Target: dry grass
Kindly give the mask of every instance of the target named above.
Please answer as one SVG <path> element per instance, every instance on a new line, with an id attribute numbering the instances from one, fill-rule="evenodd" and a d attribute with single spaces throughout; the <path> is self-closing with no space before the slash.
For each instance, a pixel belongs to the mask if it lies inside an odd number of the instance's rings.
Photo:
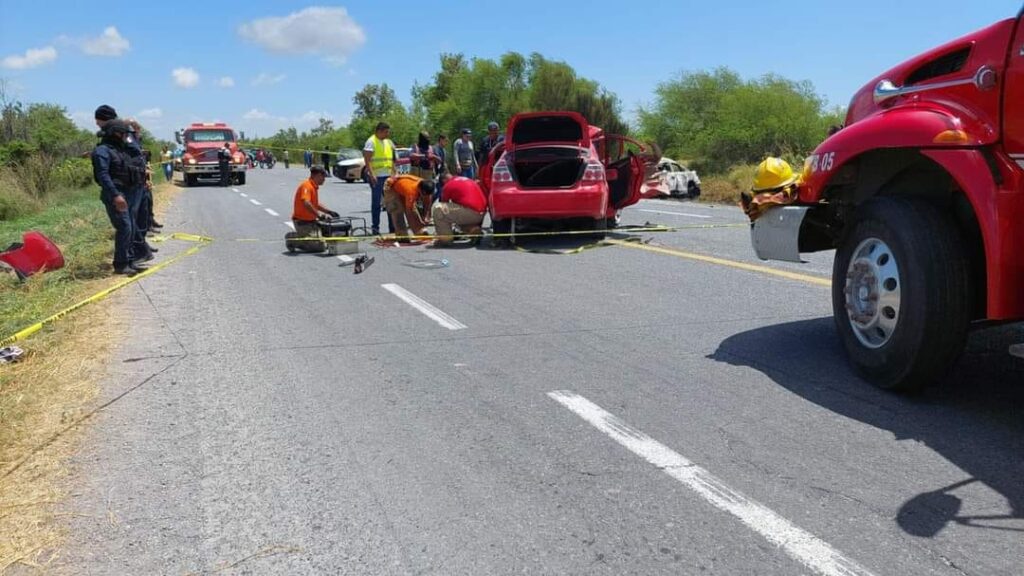
<path id="1" fill-rule="evenodd" d="M 62 537 L 62 527 L 56 516 L 59 505 L 66 493 L 64 487 L 69 474 L 67 460 L 75 452 L 81 430 L 73 425 L 87 413 L 97 393 L 97 383 L 103 375 L 110 346 L 119 339 L 125 328 L 112 321 L 101 304 L 81 311 L 63 322 L 59 328 L 29 340 L 25 357 L 18 363 L 1 368 L 0 379 L 0 535 L 0 573 L 4 573 L 14 566 L 42 568 L 53 559 Z"/>
<path id="2" fill-rule="evenodd" d="M 59 517 L 60 507 L 72 481 L 68 460 L 76 452 L 83 426 L 90 421 L 81 419 L 93 409 L 99 383 L 105 374 L 109 352 L 127 329 L 127 325 L 114 320 L 107 312 L 109 300 L 82 309 L 18 345 L 27 350 L 24 358 L 14 365 L 0 365 L 0 536 L 0 574 L 28 574 L 45 572 L 58 553 L 65 528 Z M 117 279 L 107 277 L 67 282 L 64 297 L 76 301 L 110 286 Z M 164 184 L 158 187 L 156 196 L 159 215 L 177 193 L 177 188 Z M 39 287 L 29 282 L 21 295 L 28 301 Z M 40 311 L 44 317 L 59 310 Z"/>
<path id="3" fill-rule="evenodd" d="M 701 178 L 701 195 L 697 201 L 708 203 L 736 205 L 740 202 L 740 192 L 751 188 L 756 170 L 756 165 L 741 165 L 731 168 L 728 173 L 720 175 L 711 175 Z"/>

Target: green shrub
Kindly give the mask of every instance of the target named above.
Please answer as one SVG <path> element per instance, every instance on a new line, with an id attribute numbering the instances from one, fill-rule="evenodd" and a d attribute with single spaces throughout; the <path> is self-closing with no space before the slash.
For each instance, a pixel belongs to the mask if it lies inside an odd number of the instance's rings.
<path id="1" fill-rule="evenodd" d="M 0 167 L 0 221 L 11 220 L 38 211 L 42 206 L 40 201 L 26 193 L 11 170 Z"/>
<path id="2" fill-rule="evenodd" d="M 92 165 L 90 160 L 85 158 L 69 158 L 59 162 L 53 173 L 54 183 L 57 187 L 78 189 L 89 185 L 93 182 Z"/>

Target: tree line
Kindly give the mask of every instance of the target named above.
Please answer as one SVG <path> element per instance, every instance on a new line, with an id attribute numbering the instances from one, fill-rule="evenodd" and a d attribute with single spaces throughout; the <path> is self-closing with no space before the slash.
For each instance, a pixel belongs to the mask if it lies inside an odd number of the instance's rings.
<path id="1" fill-rule="evenodd" d="M 412 87 L 410 104 L 405 106 L 388 84 L 367 84 L 353 96 L 354 112 L 348 125 L 337 127 L 329 120 L 321 118 L 319 126 L 301 134 L 293 126 L 254 143 L 261 146 L 336 150 L 341 147 L 360 148 L 379 120 L 392 125 L 392 138 L 399 146 L 414 143 L 421 128 L 428 130 L 433 137 L 442 132 L 455 139 L 462 128 L 471 128 L 478 137 L 490 119 L 503 125 L 514 113 L 544 110 L 575 110 L 608 132 L 626 134 L 658 145 L 666 154 L 710 173 L 723 173 L 735 166 L 759 162 L 765 155 L 781 155 L 798 161 L 823 139 L 830 125 L 841 124 L 844 112 L 828 106 L 809 81 L 791 81 L 774 73 L 748 80 L 727 68 L 682 73 L 656 86 L 652 103 L 639 107 L 632 125 L 625 120 L 620 99 L 597 82 L 580 76 L 570 65 L 534 53 L 529 56 L 510 51 L 496 59 L 468 58 L 461 54 L 441 54 L 438 69 L 429 82 Z"/>

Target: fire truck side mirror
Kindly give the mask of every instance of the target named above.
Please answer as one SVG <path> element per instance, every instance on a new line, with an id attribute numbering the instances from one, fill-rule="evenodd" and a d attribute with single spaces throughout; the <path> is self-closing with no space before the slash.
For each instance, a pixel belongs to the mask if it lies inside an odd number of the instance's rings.
<path id="1" fill-rule="evenodd" d="M 183 143 L 182 139 L 182 135 L 180 131 L 175 131 L 174 135 L 175 139 L 175 140 L 178 144 L 182 144 Z"/>

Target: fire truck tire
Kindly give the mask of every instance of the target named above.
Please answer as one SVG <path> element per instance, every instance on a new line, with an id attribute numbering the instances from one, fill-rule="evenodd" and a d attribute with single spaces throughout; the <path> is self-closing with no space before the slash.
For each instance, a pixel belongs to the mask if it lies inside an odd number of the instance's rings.
<path id="1" fill-rule="evenodd" d="M 245 185 L 246 181 L 246 173 L 244 172 L 239 172 L 241 173 L 237 173 L 235 177 L 235 181 L 236 185 Z"/>
<path id="2" fill-rule="evenodd" d="M 189 174 L 185 174 L 183 179 L 185 187 L 192 187 L 196 185 L 196 179 L 194 175 Z"/>
<path id="3" fill-rule="evenodd" d="M 840 338 L 854 368 L 862 377 L 883 389 L 905 392 L 917 391 L 940 379 L 951 367 L 964 349 L 969 326 L 972 287 L 967 259 L 958 230 L 950 218 L 935 206 L 925 201 L 896 197 L 877 197 L 859 207 L 837 250 L 833 266 L 832 297 L 834 317 Z"/>

